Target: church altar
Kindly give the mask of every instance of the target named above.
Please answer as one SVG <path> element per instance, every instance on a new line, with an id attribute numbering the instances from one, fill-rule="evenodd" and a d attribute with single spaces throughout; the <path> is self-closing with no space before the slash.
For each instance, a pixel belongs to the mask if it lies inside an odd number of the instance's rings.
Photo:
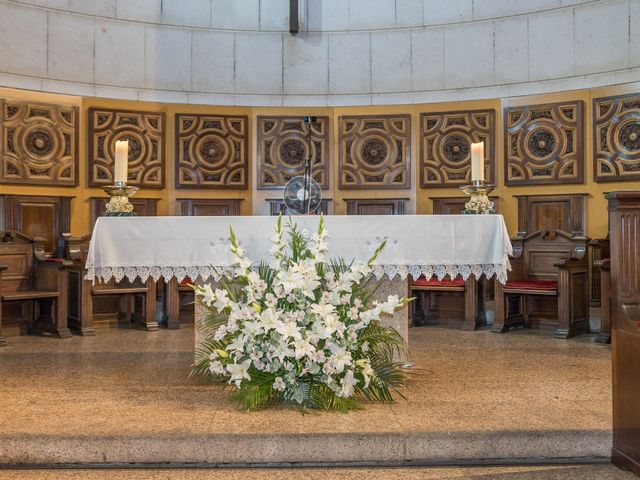
<path id="1" fill-rule="evenodd" d="M 323 218 L 329 237 L 328 259 L 342 257 L 345 261 L 366 262 L 382 241 L 387 240 L 386 247 L 374 263 L 373 272 L 383 283 L 377 295 L 397 294 L 401 297 L 408 294 L 407 276 L 445 277 L 494 276 L 502 283 L 506 282 L 511 245 L 503 217 L 499 215 L 406 215 L 402 216 L 328 216 Z M 277 217 L 267 216 L 233 216 L 229 217 L 99 217 L 95 225 L 88 253 L 86 265 L 88 279 L 106 281 L 110 280 L 160 278 L 182 280 L 187 277 L 198 283 L 217 280 L 231 269 L 232 256 L 229 250 L 229 229 L 230 225 L 249 258 L 256 262 L 269 257 L 268 252 Z M 406 340 L 408 335 L 407 307 L 397 312 L 390 322 Z M 312 233 L 318 229 L 319 216 L 295 216 L 291 219 L 302 229 Z"/>

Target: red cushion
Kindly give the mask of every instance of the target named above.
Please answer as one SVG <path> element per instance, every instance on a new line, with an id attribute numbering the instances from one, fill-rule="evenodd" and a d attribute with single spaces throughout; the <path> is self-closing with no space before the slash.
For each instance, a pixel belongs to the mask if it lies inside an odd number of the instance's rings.
<path id="1" fill-rule="evenodd" d="M 53 263 L 64 263 L 66 260 L 63 258 L 48 257 L 47 259 L 46 257 L 46 262 Z"/>
<path id="2" fill-rule="evenodd" d="M 457 277 L 453 280 L 447 279 L 439 280 L 434 277 L 428 280 L 423 276 L 418 279 L 412 282 L 412 286 L 417 287 L 433 286 L 434 287 L 464 287 L 465 281 L 461 277 Z"/>
<path id="3" fill-rule="evenodd" d="M 558 286 L 558 281 L 542 280 L 522 280 L 520 281 L 509 281 L 506 283 L 504 288 L 509 289 L 541 290 L 549 291 L 553 291 L 557 290 Z"/>

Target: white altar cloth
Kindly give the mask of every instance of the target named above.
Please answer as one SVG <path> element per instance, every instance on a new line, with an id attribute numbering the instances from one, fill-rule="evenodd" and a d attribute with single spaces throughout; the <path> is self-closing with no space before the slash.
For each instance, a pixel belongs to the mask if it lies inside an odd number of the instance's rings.
<path id="1" fill-rule="evenodd" d="M 403 216 L 324 216 L 329 246 L 328 258 L 342 258 L 346 261 L 367 261 L 383 239 L 387 239 L 387 246 L 375 262 L 374 272 L 379 278 L 383 276 L 406 278 L 409 273 L 416 278 L 421 275 L 442 278 L 446 275 L 467 277 L 472 274 L 479 278 L 483 274 L 490 278 L 495 274 L 499 281 L 505 283 L 509 264 L 508 255 L 513 251 L 502 215 L 407 215 Z M 232 258 L 229 252 L 229 225 L 233 228 L 248 257 L 255 262 L 269 258 L 268 252 L 277 217 L 267 216 L 235 216 L 231 217 L 99 217 L 95 225 L 86 262 L 87 279 L 131 279 L 163 278 L 218 279 L 230 267 Z M 291 218 L 302 229 L 315 233 L 319 220 L 319 216 L 297 216 Z M 288 222 L 288 217 L 283 217 L 283 226 Z"/>

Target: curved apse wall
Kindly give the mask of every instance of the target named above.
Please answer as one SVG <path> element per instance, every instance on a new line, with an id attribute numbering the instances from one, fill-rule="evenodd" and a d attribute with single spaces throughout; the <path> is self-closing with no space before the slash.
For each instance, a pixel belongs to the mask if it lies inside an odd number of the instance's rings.
<path id="1" fill-rule="evenodd" d="M 640 81 L 640 0 L 300 0 L 301 32 L 294 36 L 288 33 L 288 0 L 0 0 L 0 86 L 96 97 L 202 104 L 263 106 L 400 104 L 505 97 Z"/>

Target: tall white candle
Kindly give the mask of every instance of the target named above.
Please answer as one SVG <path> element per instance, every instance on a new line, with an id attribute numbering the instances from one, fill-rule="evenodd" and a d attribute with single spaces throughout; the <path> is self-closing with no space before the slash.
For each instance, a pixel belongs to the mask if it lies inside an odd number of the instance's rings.
<path id="1" fill-rule="evenodd" d="M 127 179 L 128 163 L 128 140 L 120 140 L 115 142 L 115 161 L 114 182 L 122 182 L 126 183 Z"/>
<path id="2" fill-rule="evenodd" d="M 474 181 L 478 180 L 483 182 L 484 178 L 484 142 L 478 143 L 471 143 L 471 180 Z"/>

